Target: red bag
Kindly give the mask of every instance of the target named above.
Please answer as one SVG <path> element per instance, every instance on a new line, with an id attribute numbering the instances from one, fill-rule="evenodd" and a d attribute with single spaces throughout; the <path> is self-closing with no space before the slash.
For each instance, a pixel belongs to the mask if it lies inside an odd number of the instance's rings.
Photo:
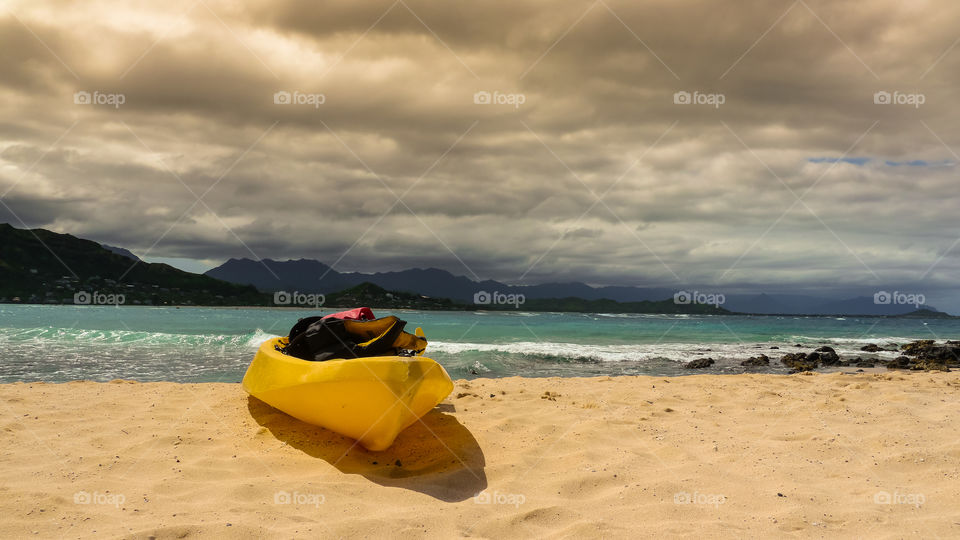
<path id="1" fill-rule="evenodd" d="M 372 320 L 376 318 L 369 307 L 361 307 L 350 310 L 327 315 L 323 317 L 323 319 L 332 318 L 337 319 L 361 321 Z"/>

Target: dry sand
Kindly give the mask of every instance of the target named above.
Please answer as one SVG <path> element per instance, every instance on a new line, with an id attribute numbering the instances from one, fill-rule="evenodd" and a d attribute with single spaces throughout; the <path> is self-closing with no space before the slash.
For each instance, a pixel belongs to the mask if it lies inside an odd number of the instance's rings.
<path id="1" fill-rule="evenodd" d="M 112 383 L 18 384 L 0 386 L 0 411 L 3 431 L 0 470 L 0 537 L 297 537 L 658 537 L 694 534 L 701 537 L 960 537 L 960 373 L 897 373 L 883 374 L 760 375 L 570 379 L 505 379 L 460 381 L 449 399 L 404 433 L 390 450 L 374 454 L 331 432 L 299 422 L 247 396 L 237 384 Z"/>

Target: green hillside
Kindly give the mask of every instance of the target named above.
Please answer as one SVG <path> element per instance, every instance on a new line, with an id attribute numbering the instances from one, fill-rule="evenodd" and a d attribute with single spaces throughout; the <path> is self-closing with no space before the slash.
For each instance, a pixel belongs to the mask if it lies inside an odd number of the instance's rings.
<path id="1" fill-rule="evenodd" d="M 182 271 L 165 264 L 137 262 L 127 257 L 113 253 L 95 242 L 41 229 L 26 230 L 14 228 L 8 224 L 0 224 L 0 300 L 12 301 L 15 297 L 25 303 L 73 303 L 75 294 L 87 294 L 93 303 L 110 295 L 114 298 L 123 295 L 124 304 L 162 305 L 166 304 L 195 305 L 267 305 L 271 298 L 250 286 L 236 285 L 205 276 Z"/>

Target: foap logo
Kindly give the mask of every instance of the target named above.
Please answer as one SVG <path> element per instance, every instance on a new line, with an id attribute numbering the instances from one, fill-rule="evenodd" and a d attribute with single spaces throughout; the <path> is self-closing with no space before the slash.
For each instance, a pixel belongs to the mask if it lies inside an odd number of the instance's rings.
<path id="1" fill-rule="evenodd" d="M 121 494 L 100 493 L 95 491 L 92 493 L 84 491 L 79 491 L 73 494 L 73 499 L 75 504 L 90 505 L 106 505 L 118 508 L 124 503 L 126 499 L 125 495 Z"/>
<path id="2" fill-rule="evenodd" d="M 908 94 L 897 91 L 891 92 L 881 90 L 875 93 L 873 97 L 874 103 L 878 105 L 902 105 L 913 106 L 917 109 L 926 102 L 925 94 L 919 93 Z"/>
<path id="3" fill-rule="evenodd" d="M 674 503 L 678 505 L 687 505 L 692 504 L 713 506 L 717 508 L 726 502 L 726 497 L 721 494 L 708 494 L 700 493 L 696 491 L 692 493 L 682 491 L 674 494 Z"/>
<path id="4" fill-rule="evenodd" d="M 495 491 L 492 494 L 487 491 L 482 491 L 473 498 L 475 504 L 482 504 L 489 505 L 493 504 L 500 505 L 510 505 L 516 508 L 525 503 L 526 499 L 524 494 L 502 493 Z"/>
<path id="5" fill-rule="evenodd" d="M 698 291 L 690 291 L 681 290 L 674 294 L 673 298 L 675 304 L 680 305 L 700 304 L 711 305 L 718 307 L 725 303 L 725 295 L 718 293 L 705 293 Z"/>
<path id="6" fill-rule="evenodd" d="M 525 295 L 521 294 L 506 294 L 496 291 L 492 292 L 480 291 L 474 294 L 474 304 L 479 305 L 512 305 L 516 308 L 525 303 Z"/>
<path id="7" fill-rule="evenodd" d="M 703 93 L 696 91 L 692 93 L 682 90 L 673 94 L 673 98 L 674 104 L 681 105 L 709 105 L 718 108 L 725 103 L 725 95 L 718 93 L 713 94 Z"/>
<path id="8" fill-rule="evenodd" d="M 291 292 L 285 291 L 278 291 L 274 293 L 274 305 L 281 305 L 304 306 L 311 306 L 317 309 L 325 304 L 325 295 L 318 293 L 313 293 L 309 294 L 296 291 Z"/>
<path id="9" fill-rule="evenodd" d="M 91 105 L 112 106 L 117 109 L 126 102 L 125 94 L 119 93 L 103 93 L 98 91 L 90 92 L 81 90 L 74 93 L 73 98 L 74 103 L 78 105 Z"/>
<path id="10" fill-rule="evenodd" d="M 274 493 L 274 503 L 285 505 L 305 505 L 317 507 L 325 503 L 325 495 L 314 493 L 302 493 L 298 491 L 291 492 L 285 491 L 279 491 Z"/>
<path id="11" fill-rule="evenodd" d="M 925 304 L 925 295 L 921 294 L 910 294 L 897 291 L 891 293 L 887 291 L 879 291 L 874 294 L 874 304 L 879 305 L 911 305 L 919 309 L 920 306 Z"/>
<path id="12" fill-rule="evenodd" d="M 312 106 L 316 109 L 319 109 L 319 106 L 325 103 L 325 95 L 321 93 L 304 93 L 297 91 L 291 92 L 282 90 L 273 93 L 273 102 L 277 105 L 307 105 Z"/>
<path id="13" fill-rule="evenodd" d="M 117 306 L 125 304 L 125 295 L 121 294 L 108 294 L 95 291 L 91 293 L 86 291 L 79 291 L 74 294 L 74 304 L 79 305 L 110 305 Z"/>
<path id="14" fill-rule="evenodd" d="M 502 93 L 498 91 L 491 92 L 487 91 L 477 91 L 473 96 L 474 103 L 480 105 L 511 105 L 518 109 L 520 105 L 524 104 L 526 100 L 525 95 L 521 93 Z"/>
<path id="15" fill-rule="evenodd" d="M 892 494 L 885 491 L 881 491 L 874 494 L 874 504 L 881 504 L 889 505 L 896 504 L 903 504 L 912 505 L 918 508 L 926 502 L 925 495 L 918 493 L 906 494 L 895 491 Z"/>

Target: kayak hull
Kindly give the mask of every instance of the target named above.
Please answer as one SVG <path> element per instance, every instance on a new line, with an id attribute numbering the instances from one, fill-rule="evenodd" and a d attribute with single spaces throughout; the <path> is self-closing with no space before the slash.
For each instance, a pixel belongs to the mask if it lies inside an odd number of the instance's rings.
<path id="1" fill-rule="evenodd" d="M 262 344 L 243 378 L 243 387 L 249 394 L 298 419 L 355 439 L 366 448 L 373 451 L 386 450 L 401 431 L 415 422 L 449 395 L 453 388 L 453 383 L 444 368 L 431 359 L 420 356 L 410 357 L 370 357 L 310 362 L 283 354 L 275 349 L 284 338 L 275 338 Z"/>

